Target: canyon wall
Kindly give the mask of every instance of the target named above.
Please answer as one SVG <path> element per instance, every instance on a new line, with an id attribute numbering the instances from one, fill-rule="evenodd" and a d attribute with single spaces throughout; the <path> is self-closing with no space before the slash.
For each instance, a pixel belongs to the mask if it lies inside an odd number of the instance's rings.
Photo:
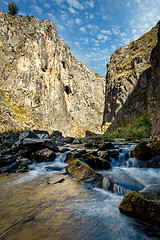
<path id="1" fill-rule="evenodd" d="M 159 56 L 160 56 L 157 52 L 159 48 L 157 44 L 156 50 L 153 49 L 156 45 L 158 40 L 157 35 L 159 23 L 145 34 L 137 40 L 132 42 L 128 45 L 122 47 L 114 52 L 111 57 L 110 61 L 107 65 L 106 87 L 105 104 L 103 123 L 103 127 L 104 131 L 111 128 L 115 128 L 128 122 L 133 119 L 138 117 L 145 113 L 148 115 L 148 119 L 152 126 L 151 137 L 156 137 L 154 133 L 157 129 L 155 126 L 155 120 L 159 114 L 157 109 L 159 101 L 158 98 L 160 89 L 157 88 L 159 80 L 158 72 Z M 155 59 L 155 56 L 156 55 L 157 60 L 152 60 L 153 63 L 151 68 L 151 63 L 150 58 Z M 153 50 L 156 54 L 152 54 Z"/>
<path id="2" fill-rule="evenodd" d="M 50 20 L 40 21 L 34 17 L 13 16 L 0 10 L 0 132 L 9 131 L 13 131 L 28 129 L 34 129 L 38 128 L 47 130 L 51 132 L 54 130 L 60 130 L 65 135 L 82 136 L 87 129 L 96 133 L 101 133 L 101 127 L 103 119 L 105 92 L 105 78 L 99 75 L 92 70 L 76 60 L 71 54 L 70 48 L 65 44 L 64 40 L 58 37 L 56 26 Z"/>
<path id="3" fill-rule="evenodd" d="M 157 24 L 159 25 L 158 32 L 158 41 L 156 46 L 153 50 L 151 56 L 151 60 L 152 70 L 150 82 L 149 84 L 148 99 L 149 104 L 148 105 L 148 114 L 149 112 L 150 121 L 152 125 L 151 133 L 151 137 L 155 139 L 159 139 L 160 141 L 160 22 Z"/>

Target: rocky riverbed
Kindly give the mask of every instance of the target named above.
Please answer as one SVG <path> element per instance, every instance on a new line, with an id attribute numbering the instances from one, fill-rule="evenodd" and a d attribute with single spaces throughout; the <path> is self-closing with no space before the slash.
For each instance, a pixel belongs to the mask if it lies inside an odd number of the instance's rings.
<path id="1" fill-rule="evenodd" d="M 26 131 L 22 133 L 7 133 L 1 136 L 1 148 L 3 148 L 0 153 L 0 188 L 1 192 L 0 209 L 0 215 L 2 222 L 0 230 L 0 239 L 94 239 L 131 239 L 159 239 L 160 235 L 159 228 L 160 222 L 159 215 L 160 187 L 159 183 L 160 177 L 160 169 L 159 142 L 154 142 L 148 143 L 148 139 L 139 140 L 135 143 L 126 142 L 124 139 L 111 141 L 100 136 L 90 137 L 79 139 L 75 139 L 71 137 L 63 137 L 61 133 L 57 131 L 50 136 L 47 132 L 41 131 Z"/>

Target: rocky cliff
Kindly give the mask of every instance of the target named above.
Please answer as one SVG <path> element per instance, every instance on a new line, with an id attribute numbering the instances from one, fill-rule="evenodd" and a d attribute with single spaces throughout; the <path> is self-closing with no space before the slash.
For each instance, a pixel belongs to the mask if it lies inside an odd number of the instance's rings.
<path id="1" fill-rule="evenodd" d="M 75 136 L 84 134 L 85 130 L 93 131 L 100 134 L 103 117 L 105 86 L 105 78 L 97 74 L 92 70 L 76 60 L 71 54 L 70 48 L 66 45 L 63 39 L 58 38 L 56 27 L 51 21 L 47 20 L 41 22 L 34 17 L 13 16 L 0 10 L 0 132 L 8 130 L 17 130 L 39 128 L 51 131 L 56 129 L 62 131 L 64 135 L 70 135 Z"/>
<path id="2" fill-rule="evenodd" d="M 150 121 L 152 125 L 151 133 L 151 137 L 156 139 L 160 139 L 160 22 L 157 24 L 159 25 L 158 32 L 158 41 L 156 46 L 153 50 L 151 55 L 151 59 L 152 71 L 151 77 L 149 85 L 148 100 L 149 102 L 148 107 L 148 111 L 150 119 Z"/>
<path id="3" fill-rule="evenodd" d="M 157 42 L 158 23 L 156 26 L 152 28 L 149 32 L 145 34 L 137 40 L 130 43 L 129 45 L 122 47 L 114 52 L 111 57 L 110 61 L 107 65 L 106 88 L 105 106 L 103 122 L 103 126 L 105 130 L 109 128 L 109 126 L 113 126 L 117 127 L 124 124 L 129 121 L 143 114 L 148 114 L 149 120 L 153 126 L 154 124 L 151 115 L 155 115 L 155 111 L 151 110 L 152 109 L 151 105 L 155 105 L 158 98 L 154 93 L 157 84 L 155 82 L 156 76 L 151 83 L 151 66 L 150 59 L 151 53 Z M 152 97 L 157 99 L 151 102 Z M 150 94 L 152 88 L 152 94 Z M 152 127 L 152 132 L 154 131 Z"/>

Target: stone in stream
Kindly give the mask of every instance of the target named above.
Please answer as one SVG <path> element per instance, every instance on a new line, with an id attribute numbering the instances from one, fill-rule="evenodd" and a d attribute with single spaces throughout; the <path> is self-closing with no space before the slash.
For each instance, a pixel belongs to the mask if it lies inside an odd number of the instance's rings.
<path id="1" fill-rule="evenodd" d="M 4 155 L 6 156 L 1 156 L 0 159 L 0 168 L 7 166 L 15 162 L 17 158 L 16 156 L 12 155 Z"/>
<path id="2" fill-rule="evenodd" d="M 144 194 L 134 191 L 127 194 L 126 195 L 123 199 L 119 207 L 120 212 L 127 215 L 144 221 L 147 222 L 160 226 L 160 199 L 156 200 L 152 200 L 145 196 L 145 193 L 142 193 Z"/>
<path id="3" fill-rule="evenodd" d="M 149 147 L 145 145 L 147 144 L 141 143 L 137 145 L 131 152 L 131 156 L 136 158 L 140 160 L 147 160 L 151 158 L 156 155 L 156 154 L 155 150 L 154 150 Z"/>
<path id="4" fill-rule="evenodd" d="M 111 162 L 111 160 L 108 152 L 100 151 L 98 153 L 101 158 L 107 160 L 109 162 Z"/>
<path id="5" fill-rule="evenodd" d="M 104 151 L 110 149 L 115 149 L 114 145 L 110 142 L 106 142 L 101 145 L 99 147 L 97 151 Z"/>
<path id="6" fill-rule="evenodd" d="M 38 162 L 44 162 L 55 161 L 53 160 L 57 157 L 56 156 L 55 152 L 54 152 L 47 148 L 45 148 L 40 150 L 39 150 L 33 153 L 32 154 L 32 158 L 36 160 Z"/>
<path id="7" fill-rule="evenodd" d="M 95 171 L 85 163 L 79 160 L 80 159 L 76 159 L 74 160 L 69 162 L 69 163 L 66 167 L 66 169 L 69 175 L 70 175 L 78 181 L 83 181 L 81 182 L 89 183 L 93 184 L 93 185 L 98 187 L 102 187 L 102 184 L 103 176 Z"/>
<path id="8" fill-rule="evenodd" d="M 29 138 L 25 138 L 23 141 L 23 147 L 27 147 L 35 151 L 35 150 L 44 149 L 42 148 L 47 148 L 55 152 L 58 152 L 59 150 L 59 149 L 56 144 L 54 140 L 50 139 L 41 139 Z"/>
<path id="9" fill-rule="evenodd" d="M 90 152 L 82 155 L 82 157 L 89 166 L 95 170 L 99 169 L 106 170 L 111 168 L 111 166 L 108 160 L 98 157 L 98 153 L 94 151 L 92 152 Z"/>
<path id="10" fill-rule="evenodd" d="M 26 130 L 28 131 L 24 131 L 24 132 L 20 134 L 19 139 L 19 141 L 22 141 L 26 138 L 30 138 L 31 139 L 32 138 L 39 139 L 39 138 L 36 133 L 30 132 L 32 131 Z"/>

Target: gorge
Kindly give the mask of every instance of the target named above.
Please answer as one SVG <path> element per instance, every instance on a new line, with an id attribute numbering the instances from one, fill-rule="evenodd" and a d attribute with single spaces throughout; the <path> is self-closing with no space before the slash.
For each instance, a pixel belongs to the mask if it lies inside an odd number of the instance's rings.
<path id="1" fill-rule="evenodd" d="M 0 104 L 1 109 L 0 114 L 1 132 L 10 131 L 21 131 L 27 129 L 42 129 L 46 130 L 50 133 L 54 130 L 60 130 L 65 136 L 70 135 L 75 137 L 84 136 L 86 131 L 90 131 L 98 134 L 102 134 L 110 127 L 114 126 L 114 128 L 129 121 L 145 114 L 151 126 L 151 137 L 159 140 L 159 50 L 159 42 L 157 36 L 159 23 L 148 32 L 137 40 L 115 51 L 112 56 L 107 68 L 107 75 L 106 79 L 76 60 L 71 54 L 69 47 L 65 44 L 64 40 L 58 38 L 56 27 L 51 21 L 47 20 L 41 22 L 34 17 L 13 16 L 0 10 L 1 19 L 0 26 Z"/>

